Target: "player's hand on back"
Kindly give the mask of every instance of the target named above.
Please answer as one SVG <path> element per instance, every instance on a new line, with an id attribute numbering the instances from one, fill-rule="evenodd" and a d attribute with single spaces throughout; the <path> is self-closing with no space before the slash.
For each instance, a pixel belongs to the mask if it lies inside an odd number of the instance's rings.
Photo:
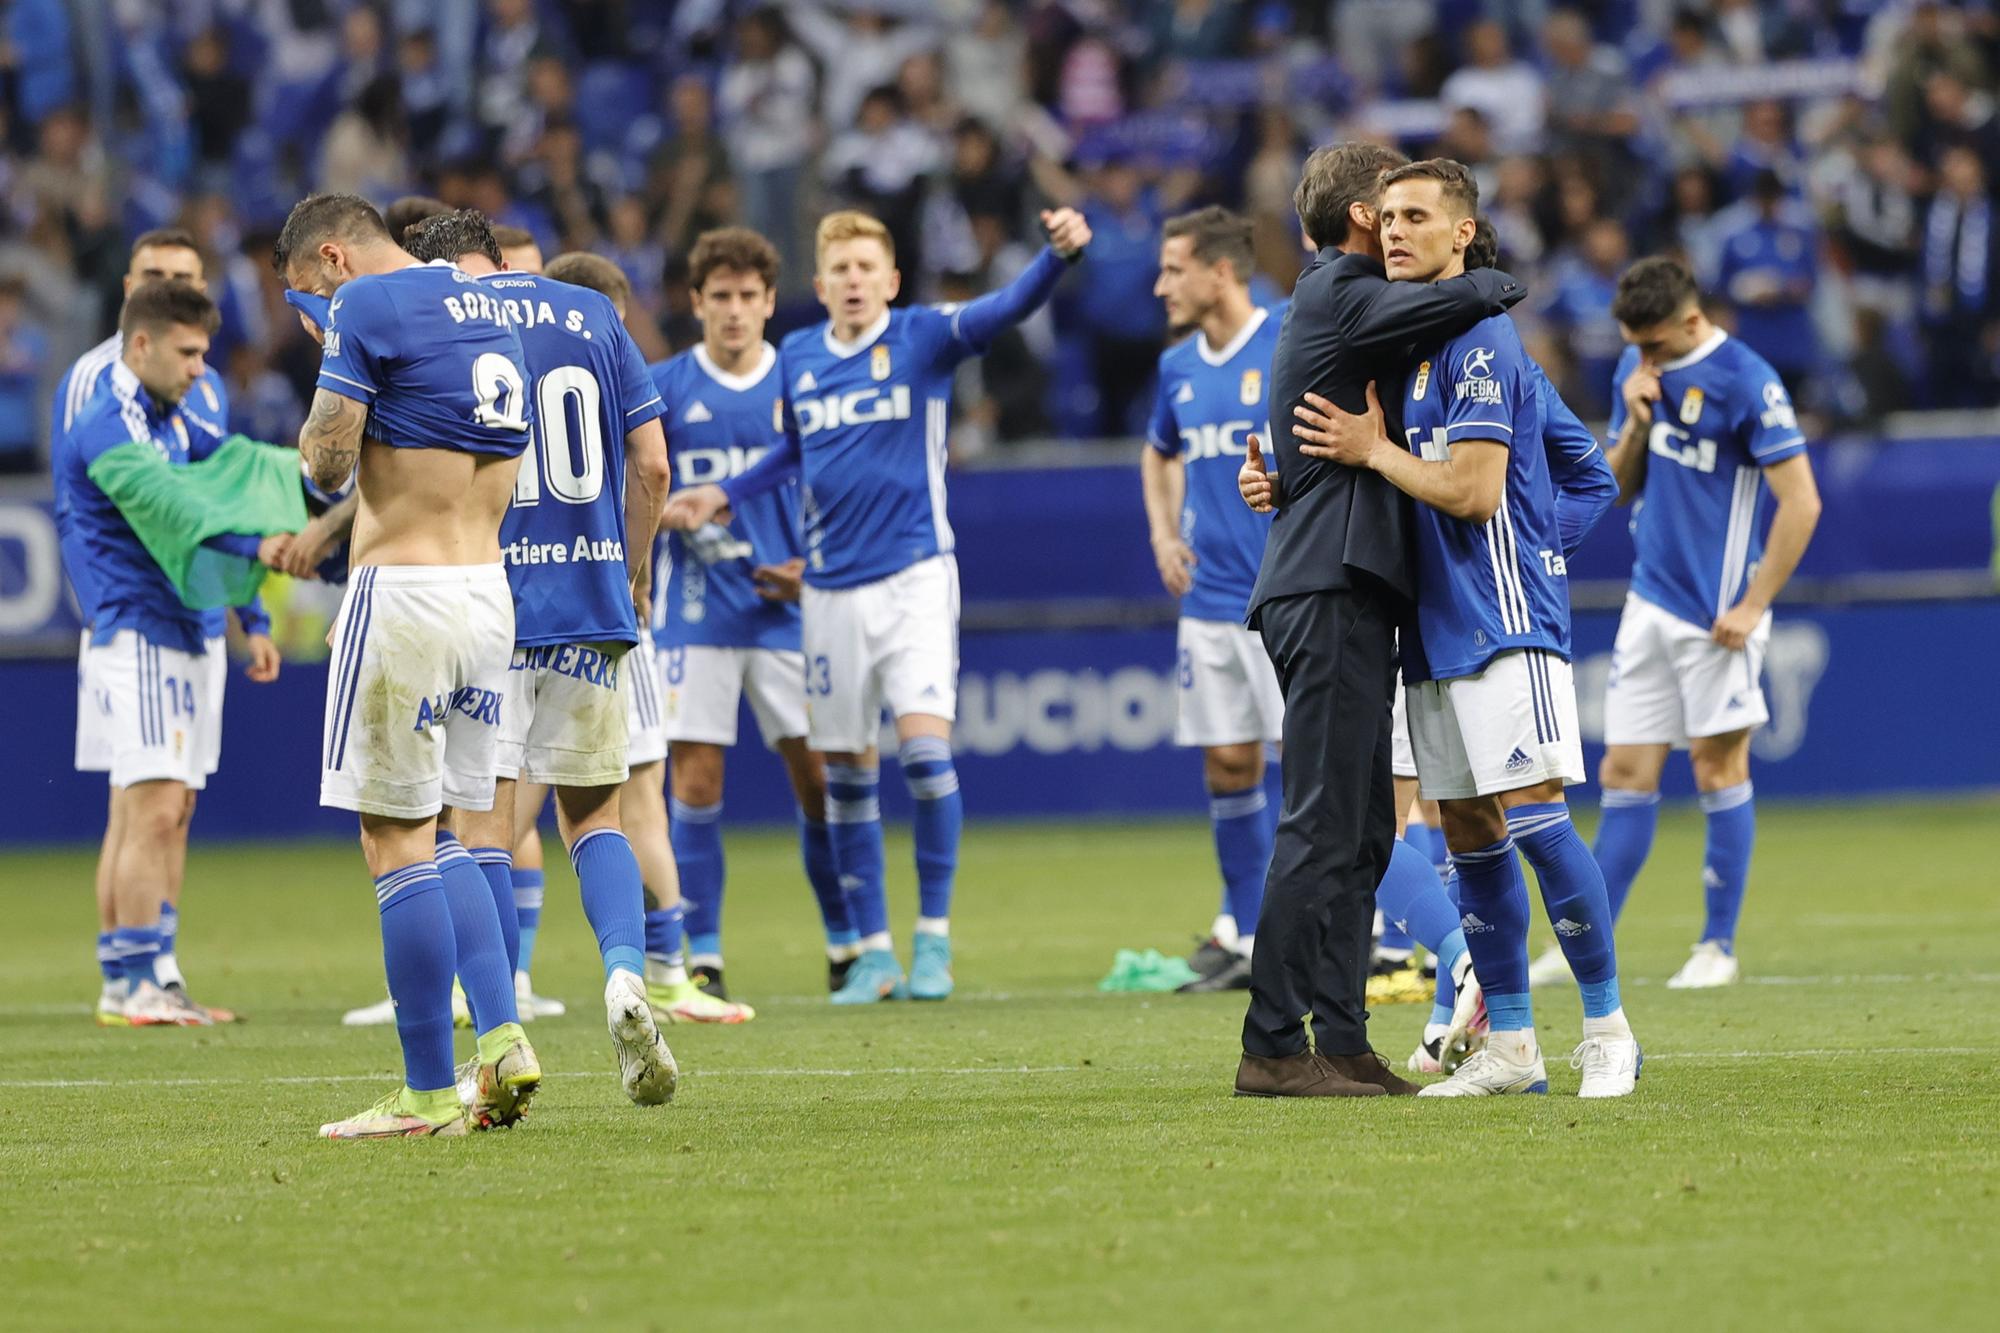
<path id="1" fill-rule="evenodd" d="M 1157 534 L 1152 541 L 1152 547 L 1161 581 L 1167 592 L 1178 598 L 1186 595 L 1192 586 L 1192 571 L 1197 562 L 1197 558 L 1191 548 L 1176 534 Z"/>
<path id="2" fill-rule="evenodd" d="M 1383 412 L 1372 381 L 1367 387 L 1367 411 L 1358 415 L 1345 412 L 1317 393 L 1306 393 L 1302 404 L 1294 407 L 1295 423 L 1292 433 L 1301 441 L 1300 450 L 1302 454 L 1356 467 L 1366 467 L 1371 454 L 1386 442 Z"/>
<path id="3" fill-rule="evenodd" d="M 1066 259 L 1073 259 L 1085 249 L 1092 238 L 1091 229 L 1082 214 L 1073 208 L 1064 207 L 1051 210 L 1043 210 L 1040 219 L 1050 246 L 1057 254 Z"/>
<path id="4" fill-rule="evenodd" d="M 802 579 L 805 562 L 802 557 L 795 557 L 779 564 L 756 566 L 751 573 L 759 597 L 771 602 L 797 602 L 801 599 Z"/>
<path id="5" fill-rule="evenodd" d="M 1658 369 L 1642 361 L 1626 379 L 1621 387 L 1621 393 L 1628 417 L 1643 426 L 1650 426 L 1653 414 L 1653 405 L 1663 397 Z"/>
<path id="6" fill-rule="evenodd" d="M 1254 512 L 1262 514 L 1273 512 L 1278 502 L 1279 496 L 1276 474 L 1267 471 L 1262 455 L 1259 437 L 1253 433 L 1247 436 L 1245 460 L 1238 474 L 1239 493 L 1245 504 Z"/>
<path id="7" fill-rule="evenodd" d="M 247 643 L 250 661 L 245 673 L 255 683 L 270 683 L 278 679 L 282 660 L 280 652 L 272 639 L 265 634 L 254 634 L 247 637 Z"/>
<path id="8" fill-rule="evenodd" d="M 661 528 L 682 531 L 692 531 L 715 519 L 728 509 L 727 495 L 719 485 L 705 484 L 679 490 L 670 495 L 661 513 Z"/>

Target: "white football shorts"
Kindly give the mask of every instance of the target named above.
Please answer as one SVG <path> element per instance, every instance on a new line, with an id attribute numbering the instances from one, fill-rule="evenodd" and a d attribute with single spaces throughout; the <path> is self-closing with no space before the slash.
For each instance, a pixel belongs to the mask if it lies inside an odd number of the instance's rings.
<path id="1" fill-rule="evenodd" d="M 599 642 L 514 647 L 494 755 L 494 769 L 497 777 L 526 780 L 566 788 L 600 787 L 621 784 L 628 775 L 628 718 L 631 705 L 621 679 L 628 665 L 644 670 L 648 664 L 643 658 L 632 658 L 627 643 Z"/>
<path id="2" fill-rule="evenodd" d="M 473 566 L 366 566 L 354 571 L 334 627 L 323 742 L 321 805 L 395 818 L 420 819 L 435 815 L 445 803 L 462 810 L 489 810 L 494 799 L 495 759 L 514 645 L 514 613 L 504 567 L 497 563 Z"/>
<path id="3" fill-rule="evenodd" d="M 1276 673 L 1258 633 L 1232 622 L 1181 617 L 1178 621 L 1176 670 L 1178 709 L 1174 743 L 1183 747 L 1204 747 L 1278 741 L 1282 739 L 1283 699 Z"/>
<path id="4" fill-rule="evenodd" d="M 765 747 L 774 749 L 779 741 L 807 735 L 804 653 L 790 650 L 690 645 L 660 649 L 660 682 L 664 704 L 664 732 L 668 743 L 689 742 L 731 747 L 737 742 L 740 701 L 746 697 Z"/>
<path id="5" fill-rule="evenodd" d="M 817 589 L 807 584 L 802 595 L 804 660 L 809 743 L 814 750 L 838 753 L 860 752 L 877 745 L 884 706 L 896 717 L 920 713 L 955 721 L 958 667 L 959 582 L 955 557 L 941 554 L 919 562 L 886 578 L 848 589 Z"/>
<path id="6" fill-rule="evenodd" d="M 1709 631 L 1629 593 L 1617 632 L 1605 701 L 1605 740 L 1608 745 L 1666 744 L 1685 749 L 1691 738 L 1710 737 L 1764 725 L 1770 718 L 1760 679 L 1773 623 L 1768 611 L 1742 650 L 1729 651 L 1714 642 Z"/>
<path id="7" fill-rule="evenodd" d="M 81 771 L 107 771 L 111 786 L 124 787 L 145 781 L 172 780 L 201 791 L 214 767 L 207 757 L 219 751 L 219 739 L 213 741 L 207 732 L 219 729 L 207 653 L 189 653 L 149 643 L 135 630 L 119 629 L 105 645 L 91 645 L 86 638 L 79 670 L 79 709 L 77 765 Z"/>
<path id="8" fill-rule="evenodd" d="M 626 701 L 627 729 L 626 761 L 630 769 L 665 760 L 668 751 L 657 657 L 650 632 L 642 625 L 639 643 L 626 655 L 620 669 L 619 688 Z"/>
<path id="9" fill-rule="evenodd" d="M 204 659 L 204 687 L 208 693 L 208 707 L 203 717 L 202 733 L 203 749 L 201 760 L 205 774 L 211 776 L 218 771 L 221 749 L 224 705 L 230 667 L 226 635 L 207 638 Z"/>
<path id="10" fill-rule="evenodd" d="M 1437 800 L 1469 799 L 1559 780 L 1568 785 L 1584 780 L 1583 760 L 1571 665 L 1552 652 L 1533 649 L 1502 652 L 1478 674 L 1444 681 L 1414 682 L 1406 686 L 1409 729 L 1422 798 Z"/>
<path id="11" fill-rule="evenodd" d="M 1398 671 L 1392 696 L 1392 777 L 1399 779 L 1415 779 L 1418 773 L 1410 732 L 1405 687 Z"/>

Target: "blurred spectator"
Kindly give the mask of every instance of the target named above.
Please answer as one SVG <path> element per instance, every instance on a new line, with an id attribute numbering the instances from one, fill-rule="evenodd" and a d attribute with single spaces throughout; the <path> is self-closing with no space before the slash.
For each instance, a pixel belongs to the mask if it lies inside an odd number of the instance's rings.
<path id="1" fill-rule="evenodd" d="M 496 139 L 504 136 L 527 101 L 527 69 L 532 58 L 543 50 L 543 37 L 533 0 L 487 0 L 487 23 L 479 46 L 479 118 Z"/>
<path id="2" fill-rule="evenodd" d="M 1801 192 L 1803 181 L 1802 156 L 1792 135 L 1787 112 L 1782 104 L 1774 100 L 1759 100 L 1744 107 L 1742 131 L 1732 146 L 1723 167 L 1725 184 L 1731 198 L 1740 199 L 1750 195 L 1760 173 L 1773 173 L 1786 193 L 1796 196 Z"/>
<path id="3" fill-rule="evenodd" d="M 1951 74 L 1962 87 L 1988 87 L 1987 67 L 1977 48 L 1958 31 L 1956 17 L 1948 18 L 1943 4 L 1919 3 L 1910 6 L 1908 23 L 1894 43 L 1884 84 L 1883 104 L 1890 131 L 1905 148 L 1914 151 L 1925 128 L 1927 92 L 1934 74 Z"/>
<path id="4" fill-rule="evenodd" d="M 428 29 L 421 29 L 405 35 L 398 47 L 398 74 L 409 146 L 420 162 L 431 163 L 441 149 L 451 116 L 451 89 L 449 81 L 440 65 L 435 33 Z"/>
<path id="5" fill-rule="evenodd" d="M 1224 0 L 1155 0 L 1146 19 L 1148 55 L 1150 62 L 1219 60 L 1236 52 L 1241 5 Z"/>
<path id="6" fill-rule="evenodd" d="M 812 109 L 814 74 L 810 61 L 791 39 L 778 11 L 769 7 L 752 11 L 737 28 L 737 57 L 721 79 L 718 100 L 729 158 L 737 173 L 744 223 L 769 238 L 781 253 L 781 288 L 796 291 L 809 272 L 801 236 L 799 195 L 814 144 Z"/>
<path id="7" fill-rule="evenodd" d="M 974 23 L 948 37 L 945 52 L 950 88 L 965 111 L 999 130 L 1011 126 L 1026 97 L 1024 64 L 1027 46 L 1025 34 L 1014 21 L 1004 0 L 982 0 Z"/>
<path id="8" fill-rule="evenodd" d="M 49 367 L 49 339 L 26 314 L 26 286 L 19 278 L 0 278 L 0 474 L 18 474 L 38 470 L 39 420 L 46 415 L 46 406 L 41 400 L 42 379 Z"/>
<path id="9" fill-rule="evenodd" d="M 592 248 L 606 223 L 608 201 L 606 191 L 587 174 L 582 134 L 572 121 L 555 121 L 544 129 L 532 159 L 519 174 L 524 198 L 553 222 L 560 250 Z"/>
<path id="10" fill-rule="evenodd" d="M 1534 151 L 1544 124 L 1545 90 L 1541 76 L 1529 65 L 1512 57 L 1506 32 L 1497 22 L 1486 20 L 1473 24 L 1464 34 L 1468 63 L 1445 80 L 1440 96 L 1447 109 L 1470 107 L 1480 112 L 1491 127 L 1496 146 L 1505 154 Z"/>
<path id="11" fill-rule="evenodd" d="M 1881 311 L 1889 320 L 1906 320 L 1912 310 L 1912 271 L 1917 252 L 1918 206 L 1911 189 L 1913 169 L 1893 140 L 1883 134 L 1851 153 L 1832 193 L 1835 235 L 1854 268 L 1849 280 L 1859 307 Z"/>
<path id="12" fill-rule="evenodd" d="M 1994 100 L 1990 93 L 1969 88 L 1956 74 L 1941 70 L 1931 75 L 1924 85 L 1924 113 L 1915 136 L 1914 155 L 1918 161 L 1936 165 L 1949 147 L 1965 147 L 1980 156 L 1989 173 L 2000 163 L 2000 125 L 1996 125 Z"/>
<path id="13" fill-rule="evenodd" d="M 1438 18 L 1436 0 L 1348 0 L 1331 6 L 1336 48 L 1343 65 L 1368 88 L 1380 89 L 1392 81 L 1401 64 L 1404 52 L 1414 43 L 1434 32 Z"/>
<path id="14" fill-rule="evenodd" d="M 1786 186 L 1775 171 L 1763 171 L 1752 181 L 1747 211 L 1722 241 L 1717 285 L 1736 311 L 1736 333 L 1786 378 L 1797 395 L 1819 368 L 1819 340 L 1808 308 L 1819 271 L 1817 230 L 1786 206 Z"/>
<path id="15" fill-rule="evenodd" d="M 1595 44 L 1588 24 L 1575 10 L 1556 11 L 1544 28 L 1544 46 L 1548 61 L 1547 111 L 1548 145 L 1555 150 L 1578 154 L 1595 164 L 1601 179 L 1627 183 L 1626 167 L 1630 159 L 1630 141 L 1641 125 L 1626 60 L 1612 47 Z M 1621 186 L 1613 191 L 1622 198 L 1627 190 Z"/>
<path id="16" fill-rule="evenodd" d="M 383 205 L 406 190 L 410 175 L 405 145 L 406 135 L 399 83 L 394 75 L 384 74 L 370 81 L 353 104 L 336 118 L 325 137 L 319 171 L 320 188 L 330 192 L 357 194 Z"/>
<path id="17" fill-rule="evenodd" d="M 900 21 L 865 4 L 853 4 L 839 17 L 816 0 L 794 0 L 786 12 L 793 31 L 819 58 L 822 71 L 820 110 L 827 124 L 838 128 L 859 120 L 864 99 L 875 89 L 892 85 L 903 62 L 911 56 L 935 48 L 939 36 L 926 24 Z"/>
<path id="18" fill-rule="evenodd" d="M 1459 161 L 1471 169 L 1482 200 L 1490 200 L 1497 190 L 1499 173 L 1489 125 L 1483 113 L 1470 105 L 1451 110 L 1443 135 L 1435 146 L 1435 155 Z"/>
<path id="19" fill-rule="evenodd" d="M 1923 301 L 1922 311 L 1931 402 L 1938 407 L 1993 406 L 1995 395 L 1995 339 L 1989 322 L 1995 313 L 1995 249 L 1999 243 L 1984 163 L 1970 148 L 1948 149 L 1939 167 L 1939 188 L 1928 209 L 1922 255 Z"/>
<path id="20" fill-rule="evenodd" d="M 1679 252 L 1702 286 L 1714 286 L 1721 263 L 1723 227 L 1718 221 L 1717 187 L 1712 173 L 1700 165 L 1689 165 L 1676 172 L 1670 185 L 1667 204 L 1660 217 L 1653 248 Z"/>
<path id="21" fill-rule="evenodd" d="M 848 204 L 871 212 L 887 226 L 895 243 L 898 266 L 911 273 L 921 268 L 921 243 L 917 223 L 924 176 L 942 166 L 941 149 L 929 133 L 908 119 L 901 94 L 891 85 L 871 90 L 862 100 L 854 127 L 834 137 L 822 160 L 822 173 L 829 187 Z"/>
<path id="22" fill-rule="evenodd" d="M 219 167 L 231 161 L 239 138 L 250 123 L 252 108 L 251 82 L 231 68 L 226 34 L 218 27 L 207 28 L 190 41 L 183 55 L 182 75 L 187 91 L 197 158 L 206 166 Z"/>
<path id="23" fill-rule="evenodd" d="M 649 204 L 660 212 L 656 237 L 667 247 L 686 254 L 699 232 L 729 222 L 733 213 L 728 159 L 721 138 L 715 133 L 713 107 L 706 79 L 689 73 L 674 80 L 669 89 L 669 116 L 673 131 L 656 150 L 650 163 L 646 191 Z"/>
<path id="24" fill-rule="evenodd" d="M 1594 418 L 1609 416 L 1612 375 L 1624 346 L 1617 322 L 1609 311 L 1619 276 L 1631 260 L 1630 244 L 1622 223 L 1602 217 L 1587 225 L 1576 254 L 1562 261 L 1538 311 L 1546 323 L 1564 336 L 1568 357 L 1567 374 L 1560 380 L 1563 396 L 1577 412 Z"/>
<path id="25" fill-rule="evenodd" d="M 11 0 L 0 34 L 0 57 L 11 79 L 14 110 L 25 128 L 33 129 L 50 113 L 74 100 L 77 94 L 68 8 L 61 0 Z"/>

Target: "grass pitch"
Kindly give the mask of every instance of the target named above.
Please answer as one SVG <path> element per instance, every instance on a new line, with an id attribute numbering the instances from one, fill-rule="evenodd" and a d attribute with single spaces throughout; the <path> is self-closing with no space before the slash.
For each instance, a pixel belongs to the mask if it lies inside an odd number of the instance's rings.
<path id="1" fill-rule="evenodd" d="M 242 1009 L 249 1021 L 213 1032 L 94 1029 L 88 854 L 0 856 L 0 1301 L 6 1328 L 551 1328 L 592 1323 L 627 1329 L 1333 1328 L 1365 1319 L 1450 1327 L 1896 1328 L 1976 1324 L 2000 1245 L 2000 965 L 1992 854 L 2000 803 L 1765 809 L 1742 945 L 1748 983 L 1723 993 L 1664 990 L 1699 922 L 1700 816 L 1672 809 L 1620 932 L 1627 1007 L 1649 1056 L 1638 1096 L 1584 1105 L 1564 1060 L 1581 1024 L 1573 991 L 1537 994 L 1554 1096 L 1486 1102 L 1285 1103 L 1230 1098 L 1243 998 L 1100 996 L 1093 987 L 1119 945 L 1176 948 L 1213 913 L 1215 871 L 1204 825 L 970 827 L 957 917 L 960 995 L 946 1005 L 837 1012 L 825 1004 L 814 914 L 788 837 L 731 837 L 730 986 L 762 1010 L 750 1026 L 669 1031 L 686 1076 L 673 1106 L 645 1112 L 623 1103 L 599 1013 L 600 973 L 566 870 L 555 856 L 535 978 L 572 1012 L 530 1027 L 550 1079 L 525 1126 L 457 1141 L 327 1145 L 312 1131 L 394 1085 L 393 1030 L 342 1030 L 339 1012 L 382 994 L 374 909 L 352 846 L 200 846 L 191 861 L 180 956 L 198 995 Z M 1426 1009 L 1403 1005 L 1374 1015 L 1375 1044 L 1399 1060 L 1414 1045 Z M 907 843 L 891 842 L 894 920 L 913 912 Z"/>

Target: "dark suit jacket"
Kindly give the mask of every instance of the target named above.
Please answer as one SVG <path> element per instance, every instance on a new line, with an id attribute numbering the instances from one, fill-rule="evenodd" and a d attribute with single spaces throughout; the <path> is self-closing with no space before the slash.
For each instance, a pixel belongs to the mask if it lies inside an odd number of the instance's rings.
<path id="1" fill-rule="evenodd" d="M 1277 597 L 1351 586 L 1352 570 L 1366 571 L 1410 599 L 1415 595 L 1407 498 L 1375 473 L 1301 455 L 1292 432 L 1294 408 L 1308 391 L 1319 393 L 1347 412 L 1365 411 L 1365 385 L 1375 380 L 1391 438 L 1401 439 L 1401 391 L 1415 346 L 1437 344 L 1520 301 L 1527 289 L 1503 272 L 1486 268 L 1435 284 L 1387 281 L 1380 261 L 1328 247 L 1301 273 L 1284 319 L 1272 365 L 1270 439 L 1278 465 L 1282 503 L 1274 516 L 1248 615 L 1254 628 L 1261 604 Z"/>

